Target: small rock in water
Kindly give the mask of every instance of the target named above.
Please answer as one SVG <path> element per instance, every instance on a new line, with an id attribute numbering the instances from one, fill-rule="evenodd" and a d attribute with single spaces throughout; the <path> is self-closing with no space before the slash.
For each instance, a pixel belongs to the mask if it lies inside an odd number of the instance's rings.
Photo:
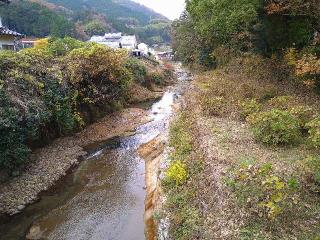
<path id="1" fill-rule="evenodd" d="M 22 210 L 25 208 L 25 205 L 20 205 L 16 208 L 21 211 Z"/>
<path id="2" fill-rule="evenodd" d="M 38 226 L 32 226 L 29 231 L 30 232 L 26 235 L 26 239 L 31 240 L 36 240 L 41 239 L 42 232 L 41 231 L 40 227 Z"/>

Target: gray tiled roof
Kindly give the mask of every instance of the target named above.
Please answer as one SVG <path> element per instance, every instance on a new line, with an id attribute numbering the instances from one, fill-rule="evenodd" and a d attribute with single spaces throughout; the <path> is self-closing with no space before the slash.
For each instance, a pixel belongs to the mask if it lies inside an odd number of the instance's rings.
<path id="1" fill-rule="evenodd" d="M 4 26 L 0 27 L 0 35 L 4 35 L 19 36 L 24 36 L 24 35 L 9 29 L 6 27 L 2 27 Z"/>

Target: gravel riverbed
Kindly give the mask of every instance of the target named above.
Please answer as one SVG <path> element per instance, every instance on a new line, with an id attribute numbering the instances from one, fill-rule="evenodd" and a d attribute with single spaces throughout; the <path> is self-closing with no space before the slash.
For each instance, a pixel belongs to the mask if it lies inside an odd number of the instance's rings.
<path id="1" fill-rule="evenodd" d="M 56 183 L 61 177 L 65 176 L 68 170 L 78 164 L 82 156 L 86 155 L 84 147 L 94 143 L 101 142 L 113 137 L 121 135 L 134 130 L 138 126 L 145 122 L 149 121 L 147 113 L 145 110 L 137 108 L 129 108 L 118 112 L 108 115 L 97 122 L 87 127 L 82 131 L 73 136 L 56 139 L 53 143 L 43 148 L 37 150 L 32 154 L 30 164 L 22 174 L 0 185 L 0 214 L 7 214 L 12 215 L 20 212 L 29 204 L 37 200 L 40 193 L 48 189 Z"/>

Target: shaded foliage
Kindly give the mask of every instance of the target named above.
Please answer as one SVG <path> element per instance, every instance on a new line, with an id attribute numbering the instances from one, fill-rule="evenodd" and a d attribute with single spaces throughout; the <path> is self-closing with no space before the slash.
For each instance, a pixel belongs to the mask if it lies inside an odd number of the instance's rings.
<path id="1" fill-rule="evenodd" d="M 231 1 L 223 0 L 214 1 L 208 0 L 191 0 L 187 2 L 187 13 L 183 14 L 180 19 L 173 23 L 173 45 L 177 58 L 188 64 L 193 63 L 204 66 L 209 67 L 215 66 L 220 63 L 219 58 L 226 58 L 226 55 L 236 55 L 248 52 L 256 52 L 268 57 L 275 56 L 282 58 L 284 49 L 295 48 L 300 54 L 299 58 L 308 49 L 308 53 L 316 54 L 319 44 L 319 29 L 320 24 L 319 7 L 318 1 L 314 0 L 303 1 L 299 0 L 276 1 L 250 0 Z"/>

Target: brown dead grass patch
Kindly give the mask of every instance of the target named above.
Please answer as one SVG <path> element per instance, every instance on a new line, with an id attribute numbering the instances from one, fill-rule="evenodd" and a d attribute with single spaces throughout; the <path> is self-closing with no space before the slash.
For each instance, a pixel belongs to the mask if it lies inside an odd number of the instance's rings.
<path id="1" fill-rule="evenodd" d="M 310 155 L 319 155 L 319 151 L 311 148 L 303 143 L 299 145 L 286 147 L 266 146 L 256 142 L 247 123 L 241 120 L 239 111 L 238 102 L 246 98 L 267 99 L 275 96 L 290 95 L 300 104 L 311 106 L 315 112 L 319 110 L 319 97 L 308 90 L 299 90 L 298 83 L 284 81 L 280 76 L 275 77 L 272 73 L 272 69 L 276 66 L 255 59 L 250 62 L 254 65 L 248 69 L 243 66 L 248 63 L 242 62 L 223 70 L 218 70 L 204 73 L 198 76 L 195 82 L 196 89 L 192 90 L 186 97 L 186 110 L 195 119 L 192 130 L 194 142 L 194 159 L 204 159 L 204 169 L 198 177 L 192 180 L 195 187 L 198 198 L 194 199 L 194 203 L 200 211 L 204 224 L 201 228 L 202 233 L 200 239 L 304 239 L 317 239 L 320 235 L 320 199 L 318 195 L 300 187 L 298 203 L 292 210 L 285 212 L 275 221 L 264 219 L 248 212 L 246 208 L 239 205 L 235 195 L 225 183 L 225 177 L 229 171 L 243 160 L 250 159 L 258 164 L 271 163 L 276 173 L 282 176 L 300 176 L 299 162 Z M 225 108 L 216 113 L 208 114 L 207 103 L 203 98 L 217 97 L 221 97 L 226 101 L 218 107 Z"/>

